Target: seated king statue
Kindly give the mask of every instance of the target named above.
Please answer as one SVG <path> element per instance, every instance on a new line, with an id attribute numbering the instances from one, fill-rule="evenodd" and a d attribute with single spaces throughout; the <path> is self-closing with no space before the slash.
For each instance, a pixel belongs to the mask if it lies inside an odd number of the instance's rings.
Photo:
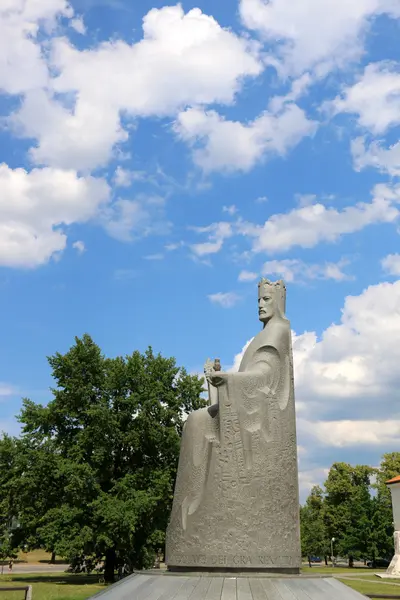
<path id="1" fill-rule="evenodd" d="M 205 368 L 210 397 L 209 406 L 190 413 L 184 427 L 173 505 L 166 541 L 166 562 L 170 571 L 216 571 L 227 572 L 260 571 L 284 573 L 299 573 L 301 564 L 299 520 L 298 474 L 292 350 L 290 322 L 285 317 L 286 289 L 283 281 L 273 282 L 262 279 L 258 285 L 258 312 L 263 328 L 253 339 L 245 351 L 238 372 L 223 372 L 215 363 L 207 362 Z"/>

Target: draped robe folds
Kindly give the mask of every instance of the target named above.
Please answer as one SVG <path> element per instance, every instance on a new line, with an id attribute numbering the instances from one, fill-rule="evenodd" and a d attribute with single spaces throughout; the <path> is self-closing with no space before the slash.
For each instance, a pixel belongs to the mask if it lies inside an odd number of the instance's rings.
<path id="1" fill-rule="evenodd" d="M 249 345 L 245 352 L 238 373 L 222 373 L 223 382 L 217 389 L 218 403 L 190 414 L 184 427 L 172 513 L 167 533 L 166 561 L 170 569 L 208 569 L 257 570 L 298 572 L 301 563 L 300 552 L 297 454 L 290 323 L 282 317 L 274 317 Z"/>

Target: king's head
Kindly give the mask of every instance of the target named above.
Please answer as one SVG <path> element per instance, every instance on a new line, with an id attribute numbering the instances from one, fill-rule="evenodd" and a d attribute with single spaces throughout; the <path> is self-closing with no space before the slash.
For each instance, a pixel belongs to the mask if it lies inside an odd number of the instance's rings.
<path id="1" fill-rule="evenodd" d="M 280 280 L 276 282 L 272 282 L 262 277 L 258 285 L 258 296 L 259 318 L 265 325 L 273 316 L 284 317 L 286 305 L 286 288 L 284 282 Z"/>

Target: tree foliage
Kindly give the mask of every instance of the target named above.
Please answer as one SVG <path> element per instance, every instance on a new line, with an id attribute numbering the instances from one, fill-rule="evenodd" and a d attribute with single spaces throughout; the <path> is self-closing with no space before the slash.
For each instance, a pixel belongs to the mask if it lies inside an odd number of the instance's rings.
<path id="1" fill-rule="evenodd" d="M 42 547 L 68 559 L 74 565 L 84 562 L 89 566 L 106 557 L 106 578 L 112 580 L 115 567 L 128 563 L 138 568 L 152 565 L 157 548 L 163 547 L 166 527 L 171 507 L 184 414 L 205 404 L 201 397 L 202 381 L 176 366 L 175 359 L 153 354 L 151 347 L 143 354 L 136 352 L 126 357 L 106 358 L 90 336 L 85 335 L 74 344 L 66 354 L 58 353 L 48 359 L 56 385 L 53 390 L 53 398 L 46 407 L 25 398 L 20 417 L 23 432 L 20 440 L 3 440 L 2 444 L 15 446 L 8 486 L 6 514 L 17 516 L 20 525 L 14 536 L 15 542 L 33 547 Z"/>
<path id="2" fill-rule="evenodd" d="M 378 469 L 363 465 L 352 466 L 346 463 L 336 463 L 332 465 L 323 489 L 314 487 L 305 504 L 301 509 L 302 550 L 304 555 L 329 553 L 330 539 L 335 538 L 334 549 L 335 555 L 348 556 L 350 566 L 354 558 L 362 559 L 389 558 L 393 553 L 393 518 L 390 492 L 385 484 L 386 481 L 400 473 L 400 452 L 383 455 L 381 464 Z"/>
<path id="3" fill-rule="evenodd" d="M 301 533 L 302 555 L 308 557 L 311 566 L 310 556 L 319 556 L 324 557 L 330 553 L 328 536 L 324 520 L 324 497 L 323 490 L 318 486 L 314 486 L 305 504 L 300 510 Z"/>

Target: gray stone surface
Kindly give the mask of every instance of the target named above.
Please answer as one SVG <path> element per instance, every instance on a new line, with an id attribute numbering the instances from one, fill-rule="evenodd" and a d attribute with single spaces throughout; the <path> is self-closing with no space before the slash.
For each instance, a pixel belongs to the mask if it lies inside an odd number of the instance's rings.
<path id="1" fill-rule="evenodd" d="M 394 531 L 394 539 L 395 553 L 389 566 L 386 572 L 387 576 L 400 578 L 400 531 Z"/>
<path id="2" fill-rule="evenodd" d="M 139 574 L 131 576 L 92 597 L 104 600 L 250 600 L 362 600 L 364 596 L 332 578 L 306 578 L 298 577 L 294 578 L 264 577 L 232 577 L 216 576 L 202 577 L 198 576 L 156 575 Z"/>
<path id="3" fill-rule="evenodd" d="M 215 370 L 212 361 L 207 361 L 205 369 L 210 389 L 210 406 L 190 414 L 184 428 L 172 513 L 167 533 L 166 559 L 169 569 L 230 570 L 234 571 L 257 570 L 299 573 L 301 561 L 300 552 L 297 454 L 291 335 L 290 323 L 285 316 L 286 289 L 282 281 L 274 283 L 262 279 L 258 287 L 259 319 L 264 327 L 246 349 L 238 373 L 231 373 Z M 241 592 L 240 597 L 249 595 Z"/>

